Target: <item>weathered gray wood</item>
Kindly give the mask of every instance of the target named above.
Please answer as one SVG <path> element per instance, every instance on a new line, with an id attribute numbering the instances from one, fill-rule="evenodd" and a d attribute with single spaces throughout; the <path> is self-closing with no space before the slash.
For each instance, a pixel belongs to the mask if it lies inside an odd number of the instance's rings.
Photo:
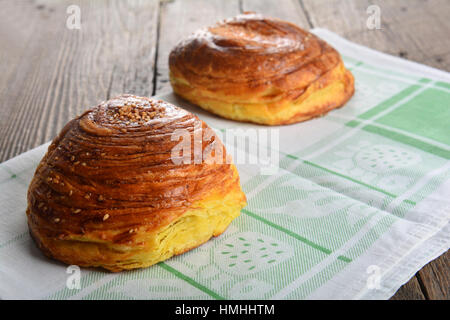
<path id="1" fill-rule="evenodd" d="M 391 299 L 392 300 L 425 300 L 426 298 L 424 295 L 422 291 L 417 277 L 413 277 L 413 278 L 400 288 L 396 293 Z"/>
<path id="2" fill-rule="evenodd" d="M 351 1 L 331 0 L 299 0 L 303 5 L 313 26 L 326 28 L 341 35 L 350 40 L 387 53 L 399 56 L 445 70 L 450 71 L 450 24 L 448 20 L 450 13 L 450 4 L 448 0 L 431 0 L 427 1 L 419 0 L 398 1 L 394 0 L 355 0 Z M 370 5 L 378 5 L 381 11 L 381 29 L 370 30 L 367 26 L 368 15 L 366 10 Z"/>
<path id="3" fill-rule="evenodd" d="M 424 293 L 427 299 L 436 300 L 446 300 L 450 299 L 450 283 L 449 279 L 450 263 L 450 252 L 448 252 L 439 258 L 431 262 L 418 272 L 419 281 L 421 282 Z"/>
<path id="4" fill-rule="evenodd" d="M 53 138 L 66 122 L 87 108 L 113 95 L 124 92 L 146 95 L 151 95 L 153 90 L 153 72 L 156 43 L 157 18 L 159 4 L 158 0 L 144 1 L 135 0 L 131 1 L 42 1 L 38 3 L 29 1 L 2 1 L 0 13 L 0 40 L 2 51 L 0 65 L 0 89 L 2 106 L 0 112 L 0 161 L 3 161 Z M 67 7 L 74 4 L 81 8 L 81 30 L 66 29 Z"/>

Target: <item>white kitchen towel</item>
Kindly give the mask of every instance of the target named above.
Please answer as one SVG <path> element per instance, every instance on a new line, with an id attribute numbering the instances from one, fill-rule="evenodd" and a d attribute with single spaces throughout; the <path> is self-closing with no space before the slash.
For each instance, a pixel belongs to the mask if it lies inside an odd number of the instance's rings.
<path id="1" fill-rule="evenodd" d="M 25 216 L 27 188 L 37 165 L 47 149 L 47 144 L 0 164 L 0 298 L 53 299 L 388 299 L 424 265 L 448 250 L 450 242 L 450 77 L 448 73 L 374 51 L 348 41 L 326 30 L 316 28 L 313 32 L 333 45 L 342 55 L 346 65 L 355 76 L 356 94 L 343 108 L 331 112 L 326 116 L 299 124 L 271 128 L 221 119 L 189 104 L 170 93 L 158 97 L 194 112 L 221 135 L 229 151 L 234 154 L 244 148 L 256 163 L 237 163 L 243 188 L 248 198 L 248 205 L 224 234 L 189 252 L 148 268 L 114 274 L 99 270 L 81 268 L 80 288 L 69 285 L 76 274 L 66 266 L 43 256 L 29 236 Z M 236 129 L 256 129 L 257 135 L 264 133 L 276 138 L 255 152 L 251 147 L 238 144 L 230 138 L 236 135 Z M 270 166 L 262 160 L 263 148 L 269 156 Z"/>

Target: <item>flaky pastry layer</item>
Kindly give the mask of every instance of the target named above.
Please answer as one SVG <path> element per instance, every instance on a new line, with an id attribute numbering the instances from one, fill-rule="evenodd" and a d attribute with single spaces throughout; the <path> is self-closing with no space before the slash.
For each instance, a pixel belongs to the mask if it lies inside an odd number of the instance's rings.
<path id="1" fill-rule="evenodd" d="M 306 120 L 323 114 L 344 104 L 354 94 L 354 79 L 351 73 L 345 68 L 340 54 L 325 42 L 312 34 L 288 22 L 253 14 L 244 14 L 198 31 L 178 44 L 172 51 L 169 58 L 170 80 L 174 91 L 183 98 L 203 108 L 223 117 L 240 121 L 246 121 L 269 125 L 288 124 Z"/>
<path id="2" fill-rule="evenodd" d="M 215 163 L 204 157 L 200 163 L 174 164 L 172 150 L 178 142 L 172 135 L 175 130 L 185 129 L 193 136 L 195 126 L 207 129 L 207 125 L 189 112 L 159 100 L 124 95 L 102 103 L 68 123 L 51 145 L 38 167 L 29 188 L 27 214 L 30 233 L 42 251 L 48 256 L 68 264 L 83 266 L 101 267 L 113 271 L 146 267 L 197 247 L 212 237 L 221 234 L 238 214 L 247 201 L 240 187 L 239 176 L 235 166 L 229 162 Z M 223 146 L 218 138 L 214 137 L 208 140 L 202 139 L 202 150 L 214 143 Z"/>

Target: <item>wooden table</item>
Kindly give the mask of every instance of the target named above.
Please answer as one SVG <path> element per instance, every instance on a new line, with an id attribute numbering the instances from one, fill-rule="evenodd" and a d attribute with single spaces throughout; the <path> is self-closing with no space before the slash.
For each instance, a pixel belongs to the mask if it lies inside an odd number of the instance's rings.
<path id="1" fill-rule="evenodd" d="M 450 72 L 450 1 L 446 0 L 277 0 L 187 0 L 165 1 L 152 0 L 144 1 L 102 1 L 0 0 L 0 161 L 6 160 L 52 139 L 67 121 L 90 106 L 121 93 L 134 93 L 138 95 L 149 96 L 169 91 L 167 58 L 169 51 L 179 38 L 200 27 L 245 11 L 254 11 L 288 20 L 306 28 L 320 27 L 329 29 L 353 41 L 387 53 L 400 56 Z M 449 252 L 442 256 L 428 264 L 397 292 L 393 299 L 449 299 Z M 378 5 L 381 10 L 381 30 L 367 28 L 367 7 L 372 4 Z M 81 17 L 81 29 L 70 29 L 65 26 L 68 18 L 67 7 L 74 4 L 79 6 Z"/>

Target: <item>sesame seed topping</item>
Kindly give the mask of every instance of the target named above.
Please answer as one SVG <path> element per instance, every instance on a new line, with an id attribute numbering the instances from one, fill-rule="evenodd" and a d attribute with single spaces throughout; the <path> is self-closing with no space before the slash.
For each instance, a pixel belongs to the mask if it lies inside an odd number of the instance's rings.
<path id="1" fill-rule="evenodd" d="M 110 216 L 108 215 L 110 214 L 105 214 L 103 217 L 103 221 L 107 220 Z"/>
<path id="2" fill-rule="evenodd" d="M 81 209 L 72 209 L 73 214 L 74 213 L 78 213 L 81 212 Z"/>
<path id="3" fill-rule="evenodd" d="M 73 161 L 75 160 L 75 156 L 71 156 L 70 160 Z"/>
<path id="4" fill-rule="evenodd" d="M 69 196 L 70 196 L 74 193 L 73 192 L 71 189 L 69 192 Z"/>
<path id="5" fill-rule="evenodd" d="M 98 196 L 98 201 L 103 201 L 104 199 L 105 198 L 101 195 Z"/>
<path id="6" fill-rule="evenodd" d="M 122 124 L 126 126 L 131 126 L 142 125 L 151 120 L 157 117 L 157 116 L 165 111 L 164 107 L 156 105 L 154 101 L 136 102 L 125 101 L 122 106 L 114 105 L 115 106 L 109 105 L 111 107 L 107 110 L 106 115 L 111 124 Z M 126 131 L 120 130 L 124 133 Z"/>
<path id="7" fill-rule="evenodd" d="M 60 222 L 60 218 L 55 218 L 54 221 L 55 222 L 57 223 Z"/>

